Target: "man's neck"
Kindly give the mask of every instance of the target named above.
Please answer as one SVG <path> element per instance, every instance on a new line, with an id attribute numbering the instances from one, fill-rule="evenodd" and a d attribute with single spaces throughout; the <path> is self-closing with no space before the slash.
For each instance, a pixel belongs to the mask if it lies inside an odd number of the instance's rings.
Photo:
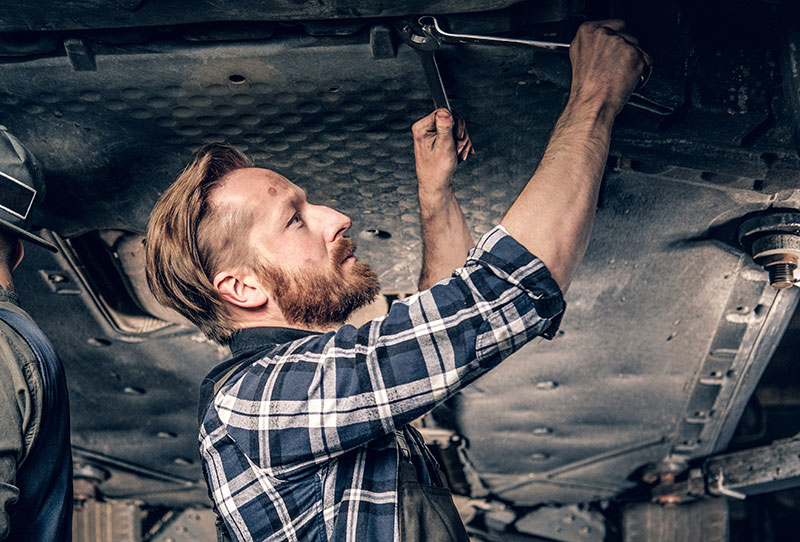
<path id="1" fill-rule="evenodd" d="M 11 272 L 8 266 L 4 263 L 0 263 L 0 287 L 8 291 L 14 291 L 14 287 Z"/>
<path id="2" fill-rule="evenodd" d="M 319 333 L 325 333 L 330 331 L 334 331 L 342 327 L 343 323 L 332 323 L 320 325 L 310 325 L 302 323 L 290 323 L 285 320 L 271 319 L 259 319 L 241 323 L 240 328 L 243 329 L 259 327 L 278 327 L 294 329 Z"/>

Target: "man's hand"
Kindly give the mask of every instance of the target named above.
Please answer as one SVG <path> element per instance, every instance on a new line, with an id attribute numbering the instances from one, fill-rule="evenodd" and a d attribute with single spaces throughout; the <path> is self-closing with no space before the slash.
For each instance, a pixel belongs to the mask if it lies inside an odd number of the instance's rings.
<path id="1" fill-rule="evenodd" d="M 447 109 L 439 109 L 415 123 L 412 128 L 417 175 L 421 192 L 437 192 L 447 188 L 452 180 L 457 164 L 467 159 L 469 155 L 475 152 L 466 129 L 464 120 L 455 115 L 455 122 L 452 114 Z"/>
<path id="2" fill-rule="evenodd" d="M 637 84 L 642 80 L 641 73 L 651 68 L 652 60 L 639 46 L 636 38 L 624 32 L 625 23 L 618 19 L 583 23 L 570 47 L 570 58 L 572 65 L 572 81 L 570 100 L 576 103 L 594 102 L 604 104 L 614 116 L 622 109 Z"/>
<path id="3" fill-rule="evenodd" d="M 416 161 L 423 244 L 423 260 L 419 283 L 420 290 L 428 288 L 438 281 L 449 276 L 453 270 L 464 264 L 468 251 L 474 244 L 460 207 L 452 190 L 452 180 L 457 164 L 475 152 L 473 148 L 463 120 L 456 116 L 455 120 L 447 109 L 439 109 L 415 123 L 412 128 Z"/>

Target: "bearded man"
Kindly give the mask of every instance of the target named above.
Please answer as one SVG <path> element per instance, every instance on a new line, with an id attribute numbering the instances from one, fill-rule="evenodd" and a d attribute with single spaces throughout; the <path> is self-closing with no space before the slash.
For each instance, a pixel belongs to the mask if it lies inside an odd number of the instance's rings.
<path id="1" fill-rule="evenodd" d="M 501 222 L 474 245 L 450 184 L 457 162 L 472 153 L 468 136 L 447 111 L 439 109 L 413 126 L 424 247 L 421 293 L 393 304 L 387 315 L 358 328 L 342 324 L 353 310 L 370 301 L 379 290 L 375 274 L 355 257 L 353 243 L 345 236 L 351 220 L 335 210 L 307 202 L 304 191 L 276 172 L 253 167 L 243 154 L 228 146 L 214 145 L 202 149 L 155 206 L 147 231 L 147 270 L 150 286 L 159 301 L 179 311 L 218 343 L 229 343 L 234 357 L 213 370 L 202 385 L 200 409 L 200 450 L 212 499 L 230 536 L 236 540 L 371 541 L 398 540 L 465 541 L 469 540 L 431 455 L 409 423 L 475 380 L 531 339 L 555 334 L 564 306 L 562 298 L 588 242 L 612 125 L 649 60 L 618 20 L 583 24 L 571 46 L 573 77 L 570 97 L 538 169 Z"/>

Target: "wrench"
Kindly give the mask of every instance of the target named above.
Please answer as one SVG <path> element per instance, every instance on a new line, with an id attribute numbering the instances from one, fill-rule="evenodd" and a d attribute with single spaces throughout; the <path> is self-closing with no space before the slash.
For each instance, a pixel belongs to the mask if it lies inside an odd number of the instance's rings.
<path id="1" fill-rule="evenodd" d="M 495 45 L 519 45 L 530 46 L 554 52 L 569 52 L 570 43 L 566 43 L 498 37 L 482 35 L 450 33 L 442 29 L 436 17 L 430 16 L 422 16 L 417 20 L 424 36 L 415 35 L 407 24 L 401 31 L 406 42 L 419 51 L 430 51 L 435 70 L 438 77 L 438 68 L 433 57 L 432 51 L 448 43 L 484 44 Z M 660 104 L 634 91 L 629 98 L 628 105 L 659 115 L 665 116 L 674 112 L 673 108 Z M 652 65 L 647 65 L 648 70 L 646 75 L 642 74 L 637 90 L 641 89 L 648 81 L 652 72 Z M 434 88 L 431 78 L 428 74 L 431 70 L 429 61 L 423 59 L 423 66 L 430 85 Z M 439 87 L 444 92 L 439 76 Z M 434 90 L 434 96 L 438 91 Z"/>
<path id="2" fill-rule="evenodd" d="M 434 106 L 435 109 L 444 108 L 452 112 L 450 105 L 436 60 L 434 51 L 428 51 L 418 50 L 424 71 L 428 84 L 432 91 Z"/>
<path id="3" fill-rule="evenodd" d="M 404 41 L 414 49 L 418 53 L 428 85 L 432 92 L 434 105 L 434 109 L 445 108 L 452 112 L 447 96 L 435 56 L 435 52 L 440 46 L 438 42 L 431 36 L 421 35 L 418 34 L 407 24 L 397 28 Z"/>
<path id="4" fill-rule="evenodd" d="M 434 40 L 441 45 L 442 43 L 491 44 L 505 45 L 512 44 L 531 46 L 552 51 L 558 51 L 565 52 L 569 50 L 570 44 L 566 43 L 532 40 L 505 38 L 493 36 L 449 33 L 441 28 L 436 18 L 432 16 L 422 16 L 417 20 L 424 34 Z"/>

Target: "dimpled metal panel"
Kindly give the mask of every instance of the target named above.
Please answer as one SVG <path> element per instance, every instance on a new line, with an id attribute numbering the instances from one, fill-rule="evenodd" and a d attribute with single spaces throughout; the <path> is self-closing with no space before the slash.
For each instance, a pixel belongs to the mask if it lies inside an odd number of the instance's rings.
<path id="1" fill-rule="evenodd" d="M 376 268 L 387 292 L 413 291 L 420 247 L 410 125 L 433 109 L 415 52 L 402 46 L 396 59 L 372 60 L 366 44 L 326 46 L 325 41 L 306 38 L 285 44 L 214 47 L 200 46 L 172 51 L 96 56 L 97 72 L 74 72 L 63 57 L 3 66 L 6 77 L 0 83 L 0 114 L 8 126 L 24 140 L 44 165 L 49 184 L 43 222 L 68 237 L 95 229 L 117 228 L 143 232 L 151 206 L 197 148 L 208 142 L 225 142 L 243 149 L 259 166 L 275 169 L 308 190 L 310 200 L 335 207 L 352 217 L 354 237 L 364 230 L 383 230 L 392 237 L 358 236 L 364 254 Z M 531 131 L 542 134 L 549 130 L 562 95 L 539 91 L 540 80 L 527 69 L 531 52 L 498 49 L 489 57 L 477 55 L 469 88 L 452 85 L 453 105 L 474 124 L 475 146 L 482 152 L 459 171 L 460 198 L 470 202 L 468 214 L 476 235 L 488 229 L 499 217 L 532 171 L 542 138 L 530 142 Z M 497 137 L 504 145 L 532 149 L 513 161 L 492 151 Z M 527 104 L 524 115 L 515 110 L 516 101 Z M 385 256 L 370 259 L 378 251 Z"/>

